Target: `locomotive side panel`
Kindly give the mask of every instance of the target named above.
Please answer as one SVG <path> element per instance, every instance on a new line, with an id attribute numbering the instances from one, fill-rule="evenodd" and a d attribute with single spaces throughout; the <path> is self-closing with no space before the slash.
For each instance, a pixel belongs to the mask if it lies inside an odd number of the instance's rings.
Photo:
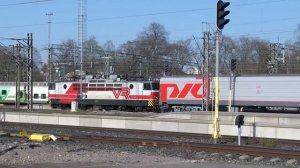
<path id="1" fill-rule="evenodd" d="M 128 90 L 126 86 L 126 83 L 122 82 L 118 83 L 108 82 L 95 82 L 91 83 L 88 83 L 87 89 L 84 96 L 82 101 L 80 102 L 84 107 L 105 106 L 118 106 L 123 105 L 127 102 L 123 100 L 125 100 L 128 92 L 125 91 L 129 91 Z"/>
<path id="2" fill-rule="evenodd" d="M 142 107 L 150 109 L 154 109 L 157 108 L 158 104 L 159 89 L 158 82 L 147 81 L 143 81 L 141 82 L 137 82 L 129 83 L 127 84 L 130 90 L 130 94 L 128 96 L 128 106 L 133 106 Z"/>
<path id="3" fill-rule="evenodd" d="M 136 110 L 134 111 L 145 109 L 149 107 L 154 108 L 155 104 L 154 103 L 154 99 L 157 100 L 159 89 L 153 89 L 152 82 L 135 81 L 131 82 L 125 81 L 103 81 L 101 82 L 89 83 L 84 97 L 82 101 L 80 102 L 84 108 L 88 107 L 89 108 L 98 107 L 101 109 L 119 109 L 123 110 L 125 109 Z"/>
<path id="4" fill-rule="evenodd" d="M 203 79 L 204 78 L 195 76 L 193 77 L 167 77 L 161 78 L 160 83 L 160 105 L 164 106 L 169 109 L 173 107 L 176 108 L 181 108 L 180 111 L 187 110 L 185 109 L 189 106 L 200 107 L 202 104 L 202 100 L 204 96 L 203 91 Z"/>
<path id="5" fill-rule="evenodd" d="M 76 82 L 57 82 L 55 83 L 51 83 L 49 86 L 49 101 L 51 105 L 51 106 L 56 107 L 60 106 L 65 107 L 70 107 L 72 102 L 75 101 L 77 101 L 77 96 L 79 95 L 80 91 L 80 83 Z M 83 92 L 86 85 L 85 83 L 84 83 L 82 83 Z"/>

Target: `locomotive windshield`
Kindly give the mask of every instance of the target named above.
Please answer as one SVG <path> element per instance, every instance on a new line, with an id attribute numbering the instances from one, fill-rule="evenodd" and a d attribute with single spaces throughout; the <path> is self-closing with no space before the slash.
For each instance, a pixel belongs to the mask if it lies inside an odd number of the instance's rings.
<path id="1" fill-rule="evenodd" d="M 159 83 L 158 82 L 154 82 L 153 84 L 152 82 L 152 86 L 153 90 L 159 90 Z"/>
<path id="2" fill-rule="evenodd" d="M 55 90 L 55 83 L 50 83 L 49 86 L 49 90 Z"/>
<path id="3" fill-rule="evenodd" d="M 159 83 L 146 82 L 145 84 L 144 82 L 144 90 L 159 90 Z"/>

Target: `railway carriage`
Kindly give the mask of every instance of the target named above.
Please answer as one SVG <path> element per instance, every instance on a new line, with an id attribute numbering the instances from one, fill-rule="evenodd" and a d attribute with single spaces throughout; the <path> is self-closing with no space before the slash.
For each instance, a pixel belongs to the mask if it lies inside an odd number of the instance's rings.
<path id="1" fill-rule="evenodd" d="M 0 82 L 0 103 L 3 104 L 14 104 L 16 99 L 16 83 L 14 82 Z M 48 103 L 48 86 L 46 82 L 33 82 L 33 103 L 38 104 L 44 104 Z M 25 104 L 27 103 L 26 96 L 26 82 L 22 82 L 20 83 L 20 87 L 19 100 L 20 104 Z"/>
<path id="2" fill-rule="evenodd" d="M 292 108 L 300 110 L 300 76 L 238 76 L 231 79 L 228 77 L 219 77 L 219 104 L 222 109 L 227 109 L 230 103 L 232 107 L 238 109 L 274 109 L 283 109 Z M 168 111 L 190 111 L 194 110 L 199 111 L 202 107 L 202 103 L 207 93 L 209 96 L 208 102 L 212 108 L 214 98 L 213 93 L 215 85 L 215 80 L 213 78 L 209 83 L 209 89 L 205 89 L 203 81 L 207 82 L 200 77 L 195 76 L 193 77 L 165 77 L 160 79 L 160 106 Z M 204 92 L 205 90 L 210 92 Z"/>
<path id="3" fill-rule="evenodd" d="M 232 96 L 231 98 L 233 106 L 238 107 L 263 108 L 275 107 L 278 108 L 300 108 L 300 76 L 249 76 L 245 77 L 240 75 L 239 77 L 235 77 L 232 83 Z M 227 106 L 230 99 L 229 93 L 230 83 L 230 77 L 220 77 L 220 105 Z"/>

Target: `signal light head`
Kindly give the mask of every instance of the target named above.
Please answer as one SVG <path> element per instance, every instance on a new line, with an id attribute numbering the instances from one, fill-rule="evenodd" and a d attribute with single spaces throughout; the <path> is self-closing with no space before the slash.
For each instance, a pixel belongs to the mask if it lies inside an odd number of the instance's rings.
<path id="1" fill-rule="evenodd" d="M 219 0 L 217 3 L 217 26 L 219 29 L 223 29 L 225 25 L 229 23 L 230 21 L 230 19 L 225 19 L 225 15 L 226 17 L 230 12 L 231 11 L 227 11 L 224 9 L 230 5 L 230 2 L 224 2 L 221 0 Z"/>
<path id="2" fill-rule="evenodd" d="M 231 69 L 233 72 L 236 68 L 237 64 L 237 59 L 231 59 Z"/>
<path id="3" fill-rule="evenodd" d="M 166 74 L 169 70 L 168 71 L 169 67 L 168 65 L 165 65 L 165 72 Z"/>
<path id="4" fill-rule="evenodd" d="M 235 119 L 235 125 L 237 125 L 240 129 L 241 125 L 244 125 L 244 115 L 238 115 Z"/>

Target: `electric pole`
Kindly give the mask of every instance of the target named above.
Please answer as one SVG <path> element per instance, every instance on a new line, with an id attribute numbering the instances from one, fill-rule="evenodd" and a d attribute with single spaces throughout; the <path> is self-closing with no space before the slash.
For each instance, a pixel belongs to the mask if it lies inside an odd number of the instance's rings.
<path id="1" fill-rule="evenodd" d="M 203 68 L 202 72 L 203 88 L 203 93 L 202 106 L 202 110 L 208 111 L 209 109 L 209 94 L 210 96 L 209 89 L 209 85 L 210 81 L 209 74 L 209 56 L 210 32 L 206 32 L 208 31 L 204 32 L 203 33 L 204 37 L 203 38 L 203 52 L 204 50 L 203 63 L 202 68 Z"/>
<path id="2" fill-rule="evenodd" d="M 79 95 L 81 100 L 82 98 L 82 83 L 83 65 L 83 43 L 85 42 L 86 38 L 86 30 L 87 10 L 87 1 L 85 0 L 79 0 L 80 3 L 79 8 L 79 16 L 78 37 L 78 43 L 80 46 L 80 95 Z"/>
<path id="3" fill-rule="evenodd" d="M 27 54 L 28 58 L 27 59 L 27 97 L 26 95 L 27 101 L 27 107 L 28 111 L 32 111 L 33 107 L 33 88 L 32 74 L 33 64 L 33 37 L 32 33 L 28 33 L 27 36 L 27 43 L 28 47 Z"/>
<path id="4" fill-rule="evenodd" d="M 52 24 L 51 19 L 51 15 L 52 17 L 53 13 L 46 13 L 46 14 L 48 17 L 48 82 L 49 84 L 52 80 L 51 78 L 52 70 L 51 72 L 52 66 L 52 61 L 51 46 L 51 22 Z"/>

